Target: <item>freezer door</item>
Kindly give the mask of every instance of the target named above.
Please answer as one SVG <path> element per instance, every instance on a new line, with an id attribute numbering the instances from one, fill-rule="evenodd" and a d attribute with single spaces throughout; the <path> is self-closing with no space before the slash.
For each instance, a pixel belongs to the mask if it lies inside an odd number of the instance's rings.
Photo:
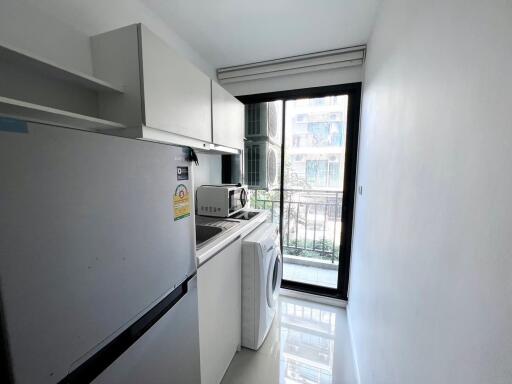
<path id="1" fill-rule="evenodd" d="M 189 282 L 189 292 L 174 306 L 134 344 L 91 383 L 98 384 L 161 384 L 165 383 L 180 384 L 201 384 L 200 374 L 197 288 L 196 277 Z"/>
<path id="2" fill-rule="evenodd" d="M 185 150 L 178 147 L 37 124 L 28 124 L 27 129 L 3 130 L 0 120 L 0 264 L 1 301 L 15 383 L 55 383 L 131 324 L 167 293 L 195 272 L 195 241 L 191 166 L 186 160 Z"/>

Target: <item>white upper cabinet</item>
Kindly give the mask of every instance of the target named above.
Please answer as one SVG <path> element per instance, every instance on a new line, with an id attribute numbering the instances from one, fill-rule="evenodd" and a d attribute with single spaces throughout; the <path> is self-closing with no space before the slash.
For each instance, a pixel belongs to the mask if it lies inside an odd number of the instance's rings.
<path id="1" fill-rule="evenodd" d="M 208 149 L 212 141 L 211 110 L 211 90 L 210 79 L 198 69 L 179 55 L 162 40 L 141 24 L 135 24 L 92 37 L 91 42 L 94 66 L 96 75 L 124 85 L 124 93 L 102 95 L 99 102 L 101 115 L 124 124 L 129 128 L 121 131 L 113 129 L 110 133 L 126 136 Z"/>
<path id="2" fill-rule="evenodd" d="M 141 25 L 141 39 L 142 73 L 145 113 L 145 125 L 151 127 L 209 142 L 212 140 L 211 129 L 210 79 L 195 67 L 181 57 L 164 42 L 145 27 Z"/>
<path id="3" fill-rule="evenodd" d="M 244 105 L 218 84 L 212 81 L 212 119 L 213 143 L 219 145 L 225 146 L 237 149 L 243 149 L 244 143 Z"/>

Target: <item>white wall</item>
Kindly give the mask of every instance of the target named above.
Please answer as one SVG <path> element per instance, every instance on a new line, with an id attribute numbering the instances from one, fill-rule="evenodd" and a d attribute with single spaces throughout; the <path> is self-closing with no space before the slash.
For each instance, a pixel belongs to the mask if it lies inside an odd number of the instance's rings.
<path id="1" fill-rule="evenodd" d="M 199 163 L 199 167 L 194 165 L 194 187 L 196 188 L 201 185 L 208 184 L 221 184 L 222 178 L 222 158 L 220 154 L 215 154 L 197 153 Z"/>
<path id="2" fill-rule="evenodd" d="M 512 164 L 512 2 L 508 0 L 477 1 L 473 0 L 384 0 L 368 49 L 364 89 L 358 172 L 358 181 L 363 187 L 363 195 L 357 197 L 349 301 L 350 323 L 362 384 L 479 383 L 512 383 Z"/>
<path id="3" fill-rule="evenodd" d="M 222 86 L 232 94 L 236 96 L 262 93 L 314 87 L 359 82 L 362 80 L 362 66 L 351 67 L 300 74 L 275 77 L 264 79 L 224 84 Z"/>
<path id="4" fill-rule="evenodd" d="M 92 70 L 91 54 L 88 36 L 79 31 L 70 23 L 63 22 L 49 12 L 44 12 L 36 6 L 32 5 L 26 0 L 0 0 L 0 43 L 6 43 L 17 48 L 29 51 L 59 63 L 90 74 Z"/>
<path id="5" fill-rule="evenodd" d="M 163 21 L 160 17 L 138 0 L 0 0 L 0 41 L 38 54 L 62 65 L 66 65 L 88 73 L 92 73 L 91 55 L 88 37 L 94 35 L 131 24 L 141 22 L 167 42 L 172 47 L 209 76 L 215 77 L 214 67 L 207 62 L 190 46 L 167 25 Z"/>

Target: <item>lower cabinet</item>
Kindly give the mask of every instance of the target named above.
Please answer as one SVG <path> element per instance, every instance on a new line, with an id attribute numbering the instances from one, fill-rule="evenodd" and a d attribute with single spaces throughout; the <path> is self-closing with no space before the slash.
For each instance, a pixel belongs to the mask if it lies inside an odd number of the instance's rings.
<path id="1" fill-rule="evenodd" d="M 201 371 L 201 384 L 216 384 L 220 383 L 233 357 L 241 343 L 241 241 L 239 237 L 211 258 L 198 269 L 199 335 Z"/>

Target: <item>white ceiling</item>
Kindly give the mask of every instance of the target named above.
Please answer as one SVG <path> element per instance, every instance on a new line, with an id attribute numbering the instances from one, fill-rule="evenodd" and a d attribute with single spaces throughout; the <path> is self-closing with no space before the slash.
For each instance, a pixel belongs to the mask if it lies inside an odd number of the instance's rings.
<path id="1" fill-rule="evenodd" d="M 366 43 L 371 32 L 378 5 L 381 0 L 142 0 L 146 5 L 163 19 L 172 29 L 207 61 L 216 68 L 290 56 Z"/>

